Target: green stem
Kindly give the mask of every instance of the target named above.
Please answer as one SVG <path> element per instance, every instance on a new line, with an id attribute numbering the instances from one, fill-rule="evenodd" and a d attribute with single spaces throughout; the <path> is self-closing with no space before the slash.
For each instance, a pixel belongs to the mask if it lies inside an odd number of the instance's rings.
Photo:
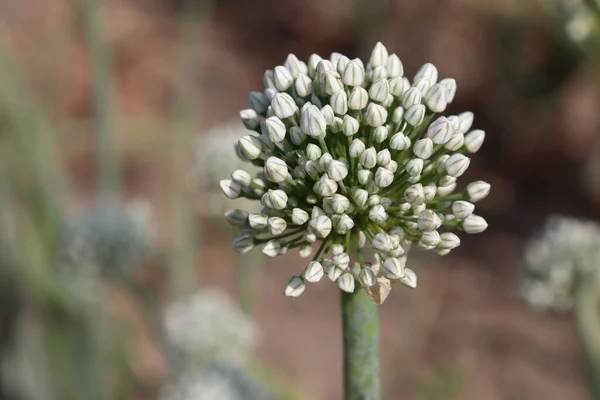
<path id="1" fill-rule="evenodd" d="M 379 333 L 378 310 L 377 306 L 361 288 L 357 288 L 353 293 L 342 292 L 341 302 L 342 310 L 343 343 L 344 353 L 344 382 L 345 400 L 378 400 L 381 396 L 379 350 Z"/>
<path id="2" fill-rule="evenodd" d="M 600 297 L 600 292 L 597 285 L 591 284 L 580 289 L 576 299 L 575 310 L 575 318 L 577 323 L 581 344 L 587 360 L 588 374 L 590 380 L 590 384 L 594 399 L 600 399 L 600 320 L 598 317 L 598 308 Z"/>

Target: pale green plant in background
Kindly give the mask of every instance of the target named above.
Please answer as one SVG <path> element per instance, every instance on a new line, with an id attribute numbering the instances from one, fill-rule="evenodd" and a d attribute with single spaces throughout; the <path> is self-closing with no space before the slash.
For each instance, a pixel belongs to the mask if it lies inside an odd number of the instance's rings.
<path id="1" fill-rule="evenodd" d="M 523 278 L 521 284 L 521 294 L 526 302 L 536 311 L 546 311 L 565 312 L 573 310 L 578 328 L 581 344 L 587 359 L 591 386 L 595 398 L 600 400 L 600 320 L 599 316 L 600 294 L 600 226 L 596 222 L 558 216 L 552 216 L 546 222 L 541 231 L 526 244 L 524 258 Z"/>

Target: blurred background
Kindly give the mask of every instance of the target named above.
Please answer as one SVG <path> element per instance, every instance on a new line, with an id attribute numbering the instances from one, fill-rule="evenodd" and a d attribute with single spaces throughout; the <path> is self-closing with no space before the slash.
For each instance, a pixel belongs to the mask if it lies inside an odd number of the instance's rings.
<path id="1" fill-rule="evenodd" d="M 550 214 L 600 219 L 600 5 L 597 0 L 424 0 L 419 2 L 398 0 L 229 0 L 199 1 L 173 0 L 2 0 L 0 8 L 0 399 L 299 399 L 342 399 L 342 348 L 338 290 L 325 283 L 314 285 L 299 299 L 283 298 L 282 290 L 289 277 L 305 267 L 296 253 L 268 260 L 257 251 L 240 257 L 229 249 L 234 232 L 221 217 L 229 205 L 217 186 L 238 164 L 232 145 L 245 133 L 237 113 L 247 106 L 247 92 L 262 89 L 263 71 L 282 63 L 290 52 L 306 61 L 313 52 L 327 57 L 333 51 L 364 59 L 378 40 L 399 55 L 410 78 L 425 61 L 435 63 L 441 75 L 457 79 L 458 93 L 448 112 L 474 111 L 476 128 L 486 130 L 487 138 L 463 181 L 482 179 L 492 184 L 492 194 L 477 207 L 490 226 L 484 235 L 462 236 L 462 246 L 446 258 L 413 253 L 409 262 L 419 275 L 418 290 L 398 289 L 381 307 L 382 380 L 386 399 L 591 399 L 583 352 L 572 315 L 536 314 L 518 296 L 524 244 Z"/>

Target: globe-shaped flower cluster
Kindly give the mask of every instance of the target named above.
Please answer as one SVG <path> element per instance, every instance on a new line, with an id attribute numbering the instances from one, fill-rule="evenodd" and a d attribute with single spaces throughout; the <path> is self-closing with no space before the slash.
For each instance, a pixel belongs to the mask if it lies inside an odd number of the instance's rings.
<path id="1" fill-rule="evenodd" d="M 265 92 L 250 92 L 248 109 L 240 111 L 242 121 L 249 131 L 234 147 L 239 157 L 263 169 L 254 176 L 242 169 L 234 170 L 230 178 L 220 181 L 221 189 L 228 198 L 246 198 L 260 201 L 263 207 L 257 214 L 235 209 L 228 211 L 226 217 L 231 224 L 240 228 L 242 234 L 231 243 L 236 251 L 244 253 L 260 245 L 264 254 L 272 258 L 297 247 L 301 256 L 311 259 L 303 273 L 290 279 L 283 293 L 289 296 L 299 296 L 305 289 L 305 282 L 318 282 L 325 274 L 345 292 L 354 292 L 356 279 L 366 288 L 376 285 L 383 279 L 398 280 L 411 287 L 416 287 L 416 275 L 405 266 L 406 253 L 411 243 L 444 255 L 461 244 L 458 236 L 449 230 L 460 229 L 468 233 L 480 233 L 488 227 L 485 219 L 473 214 L 475 202 L 487 196 L 491 185 L 481 181 L 470 183 L 463 193 L 455 193 L 456 181 L 468 168 L 470 160 L 466 154 L 478 151 L 486 134 L 481 130 L 470 130 L 473 120 L 472 112 L 447 117 L 434 115 L 443 111 L 453 99 L 456 91 L 456 81 L 450 78 L 438 80 L 438 70 L 431 64 L 422 65 L 411 81 L 405 77 L 401 60 L 378 42 L 366 66 L 361 60 L 334 53 L 326 60 L 313 53 L 306 64 L 291 53 L 282 65 L 266 71 L 264 77 Z M 363 253 L 366 243 L 377 254 L 372 263 L 366 261 Z"/>
<path id="2" fill-rule="evenodd" d="M 600 226 L 594 222 L 558 216 L 552 216 L 548 220 L 542 230 L 526 244 L 524 257 L 525 261 L 521 286 L 521 293 L 523 297 L 534 309 L 539 311 L 550 310 L 559 312 L 568 310 L 573 306 L 576 294 L 582 284 L 592 282 L 600 277 Z"/>

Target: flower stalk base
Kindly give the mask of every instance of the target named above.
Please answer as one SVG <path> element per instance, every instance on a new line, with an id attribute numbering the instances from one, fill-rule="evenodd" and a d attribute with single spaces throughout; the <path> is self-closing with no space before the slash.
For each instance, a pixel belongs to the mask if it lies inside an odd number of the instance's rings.
<path id="1" fill-rule="evenodd" d="M 379 351 L 379 328 L 378 307 L 363 289 L 358 288 L 352 293 L 342 292 L 341 297 L 344 359 L 344 384 L 345 400 L 379 400 L 381 396 Z"/>

